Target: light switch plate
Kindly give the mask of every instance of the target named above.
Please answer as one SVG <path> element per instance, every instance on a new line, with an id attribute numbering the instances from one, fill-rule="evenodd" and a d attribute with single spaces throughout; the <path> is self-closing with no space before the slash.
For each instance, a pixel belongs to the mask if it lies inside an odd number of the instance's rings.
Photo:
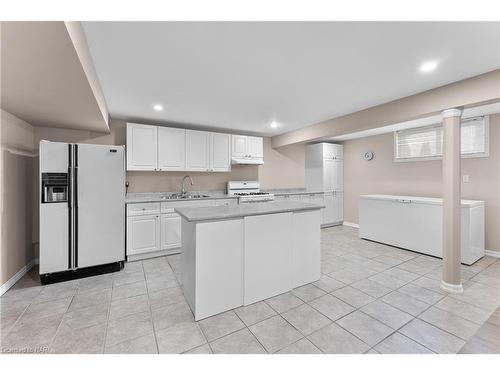
<path id="1" fill-rule="evenodd" d="M 463 175 L 462 178 L 462 182 L 464 183 L 468 183 L 470 182 L 469 175 Z"/>

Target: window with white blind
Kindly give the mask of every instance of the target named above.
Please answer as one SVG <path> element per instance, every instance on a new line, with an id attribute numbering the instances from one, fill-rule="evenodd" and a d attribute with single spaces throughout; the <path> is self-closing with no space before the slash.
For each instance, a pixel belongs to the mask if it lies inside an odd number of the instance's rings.
<path id="1" fill-rule="evenodd" d="M 441 124 L 437 124 L 429 126 L 398 131 L 394 133 L 395 161 L 433 160 L 442 158 L 443 152 L 443 129 Z M 489 155 L 489 120 L 488 116 L 481 116 L 462 120 L 461 129 L 461 149 L 462 157 L 485 157 Z"/>

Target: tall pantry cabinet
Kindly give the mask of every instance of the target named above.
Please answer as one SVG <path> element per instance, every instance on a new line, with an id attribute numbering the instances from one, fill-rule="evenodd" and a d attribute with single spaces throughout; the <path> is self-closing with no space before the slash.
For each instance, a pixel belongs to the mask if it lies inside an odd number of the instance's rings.
<path id="1" fill-rule="evenodd" d="M 326 225 L 334 225 L 343 223 L 343 146 L 338 144 L 328 143 L 319 143 L 306 146 L 305 164 L 306 166 L 305 174 L 306 190 L 313 192 L 324 192 L 324 202 L 325 206 L 323 224 Z"/>

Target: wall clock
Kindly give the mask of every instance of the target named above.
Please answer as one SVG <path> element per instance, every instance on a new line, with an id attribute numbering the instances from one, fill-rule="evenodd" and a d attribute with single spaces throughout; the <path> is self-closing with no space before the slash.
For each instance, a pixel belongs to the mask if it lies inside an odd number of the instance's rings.
<path id="1" fill-rule="evenodd" d="M 368 161 L 371 161 L 374 157 L 374 153 L 371 151 L 367 151 L 364 155 L 364 159 Z"/>

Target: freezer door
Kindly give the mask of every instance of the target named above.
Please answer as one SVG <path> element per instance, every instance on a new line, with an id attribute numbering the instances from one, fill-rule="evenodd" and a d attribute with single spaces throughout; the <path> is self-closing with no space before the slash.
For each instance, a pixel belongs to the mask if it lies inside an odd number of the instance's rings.
<path id="1" fill-rule="evenodd" d="M 68 202 L 52 203 L 42 203 L 42 173 L 68 173 L 70 166 L 70 155 L 72 151 L 71 145 L 65 143 L 41 141 L 39 149 L 39 184 L 38 188 L 39 220 L 39 273 L 42 274 L 65 271 L 71 268 L 71 253 L 72 251 L 70 239 L 71 235 L 71 212 Z"/>
<path id="2" fill-rule="evenodd" d="M 121 261 L 125 259 L 125 173 L 124 146 L 77 144 L 76 149 L 75 187 L 76 193 L 76 227 L 77 231 L 76 248 L 76 259 L 78 268 L 87 267 Z"/>

